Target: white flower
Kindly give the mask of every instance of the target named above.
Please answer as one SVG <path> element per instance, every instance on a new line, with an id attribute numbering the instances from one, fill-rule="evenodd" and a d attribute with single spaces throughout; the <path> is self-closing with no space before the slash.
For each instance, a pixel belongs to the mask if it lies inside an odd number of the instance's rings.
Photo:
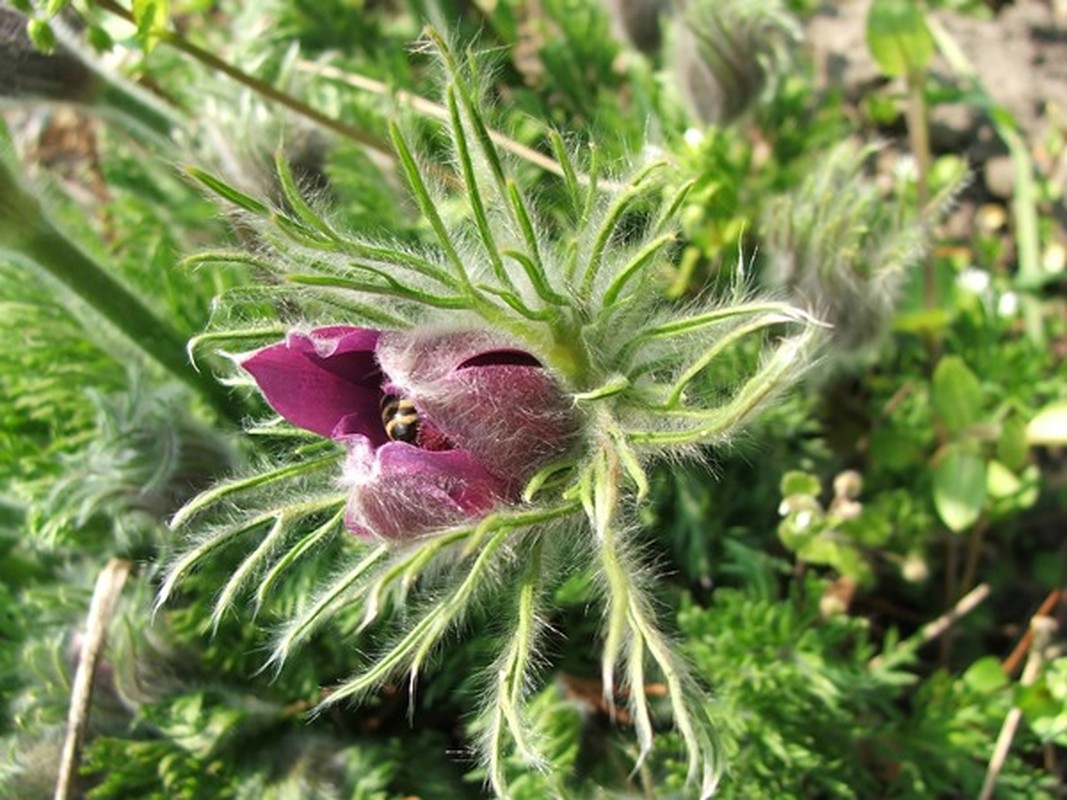
<path id="1" fill-rule="evenodd" d="M 997 304 L 997 313 L 1003 317 L 1012 317 L 1017 314 L 1019 306 L 1019 298 L 1017 293 L 1009 291 L 1001 295 Z"/>
<path id="2" fill-rule="evenodd" d="M 974 267 L 968 267 L 961 272 L 956 278 L 956 282 L 959 287 L 975 295 L 980 295 L 986 292 L 989 288 L 991 279 L 987 271 Z"/>
<path id="3" fill-rule="evenodd" d="M 688 128 L 684 134 L 684 140 L 690 147 L 696 149 L 702 144 L 705 138 L 705 132 L 697 128 Z"/>

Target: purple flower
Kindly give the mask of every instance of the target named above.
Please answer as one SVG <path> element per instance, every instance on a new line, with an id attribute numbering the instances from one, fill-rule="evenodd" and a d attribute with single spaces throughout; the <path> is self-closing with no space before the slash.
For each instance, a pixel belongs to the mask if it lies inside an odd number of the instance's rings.
<path id="1" fill-rule="evenodd" d="M 537 470 L 571 450 L 577 441 L 578 419 L 570 401 L 537 358 L 493 333 L 481 331 L 381 331 L 349 326 L 334 326 L 288 334 L 286 341 L 260 349 L 241 361 L 273 408 L 294 425 L 344 443 L 348 450 L 344 471 L 345 482 L 351 487 L 345 518 L 347 528 L 361 535 L 400 539 L 438 530 L 485 514 L 498 504 L 517 501 L 524 484 Z"/>

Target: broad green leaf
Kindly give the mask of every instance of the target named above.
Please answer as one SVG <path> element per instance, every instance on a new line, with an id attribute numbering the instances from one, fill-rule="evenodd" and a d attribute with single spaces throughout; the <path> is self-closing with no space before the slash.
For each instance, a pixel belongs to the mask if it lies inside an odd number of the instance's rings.
<path id="1" fill-rule="evenodd" d="M 935 506 L 941 519 L 951 531 L 960 532 L 970 527 L 978 518 L 986 499 L 986 465 L 974 448 L 958 443 L 951 443 L 942 450 L 933 471 L 934 483 L 933 493 Z"/>
<path id="2" fill-rule="evenodd" d="M 879 427 L 870 435 L 870 452 L 872 461 L 889 470 L 909 469 L 915 464 L 926 459 L 926 450 L 920 446 L 914 439 L 900 435 L 900 432 L 892 427 Z"/>
<path id="3" fill-rule="evenodd" d="M 793 514 L 791 514 L 779 524 L 778 529 L 779 539 L 788 550 L 798 554 L 820 533 L 822 526 L 822 519 L 809 511 L 803 510 Z"/>
<path id="4" fill-rule="evenodd" d="M 975 661 L 962 676 L 963 682 L 971 689 L 980 693 L 993 693 L 1005 687 L 1008 683 L 1008 678 L 1004 672 L 998 659 L 992 656 L 986 656 Z"/>
<path id="5" fill-rule="evenodd" d="M 1030 508 L 1037 502 L 1041 487 L 1041 473 L 1035 465 L 1029 465 L 1017 473 L 1009 470 L 999 461 L 994 460 L 989 462 L 987 470 L 987 487 L 992 504 L 989 512 L 996 517 L 1012 516 Z"/>
<path id="6" fill-rule="evenodd" d="M 932 380 L 932 401 L 936 415 L 950 436 L 954 438 L 979 421 L 981 412 L 981 387 L 978 380 L 962 360 L 954 355 L 940 359 Z"/>
<path id="7" fill-rule="evenodd" d="M 927 67 L 935 52 L 934 41 L 927 26 L 923 10 L 913 0 L 875 0 L 871 7 L 867 21 L 867 44 L 873 57 L 883 72 L 892 77 L 918 73 Z"/>
<path id="8" fill-rule="evenodd" d="M 931 188 L 934 192 L 946 191 L 954 195 L 960 190 L 961 184 L 967 182 L 971 167 L 963 157 L 953 154 L 939 156 L 932 164 L 929 177 Z"/>
<path id="9" fill-rule="evenodd" d="M 859 516 L 841 523 L 838 527 L 840 531 L 859 543 L 869 548 L 878 548 L 886 545 L 892 537 L 894 531 L 891 521 L 876 513 L 864 513 Z"/>
<path id="10" fill-rule="evenodd" d="M 1067 401 L 1058 401 L 1043 408 L 1029 423 L 1026 430 L 1026 437 L 1029 444 L 1049 446 L 1067 444 Z"/>
<path id="11" fill-rule="evenodd" d="M 871 576 L 870 568 L 858 547 L 838 530 L 831 529 L 822 531 L 817 535 L 795 540 L 794 550 L 797 558 L 810 564 L 825 565 L 862 584 L 868 583 Z M 791 545 L 785 532 L 780 531 L 784 545 Z"/>

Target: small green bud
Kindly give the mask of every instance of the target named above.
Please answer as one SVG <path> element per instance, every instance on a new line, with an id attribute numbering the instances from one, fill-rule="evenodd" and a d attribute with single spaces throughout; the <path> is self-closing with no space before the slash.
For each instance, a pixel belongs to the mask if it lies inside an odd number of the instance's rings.
<path id="1" fill-rule="evenodd" d="M 43 53 L 50 54 L 56 49 L 56 40 L 55 35 L 51 27 L 47 21 L 37 18 L 33 18 L 28 21 L 26 28 L 27 33 L 34 46 Z"/>

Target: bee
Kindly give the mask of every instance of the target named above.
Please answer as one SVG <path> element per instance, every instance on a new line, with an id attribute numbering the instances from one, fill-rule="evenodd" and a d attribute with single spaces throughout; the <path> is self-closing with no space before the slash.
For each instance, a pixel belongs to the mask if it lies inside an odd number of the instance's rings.
<path id="1" fill-rule="evenodd" d="M 386 434 L 390 440 L 413 444 L 417 442 L 419 427 L 418 413 L 410 399 L 401 396 L 385 395 L 381 403 L 381 418 Z"/>

